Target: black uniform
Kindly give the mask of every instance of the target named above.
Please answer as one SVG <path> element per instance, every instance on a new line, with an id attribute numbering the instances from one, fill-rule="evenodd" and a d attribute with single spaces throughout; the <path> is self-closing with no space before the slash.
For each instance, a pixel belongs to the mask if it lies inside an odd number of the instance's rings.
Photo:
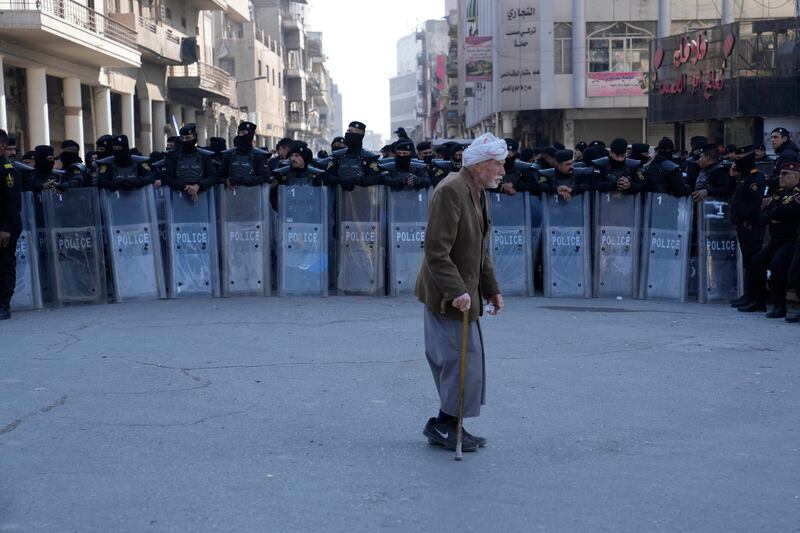
<path id="1" fill-rule="evenodd" d="M 776 308 L 785 310 L 788 270 L 794 254 L 800 220 L 800 185 L 790 190 L 781 189 L 771 197 L 768 204 L 761 212 L 761 222 L 769 226 L 770 241 L 765 248 L 756 254 L 751 261 L 747 274 L 747 284 L 754 303 L 759 304 L 764 303 L 767 270 L 771 271 L 770 296 L 771 304 Z"/>
<path id="2" fill-rule="evenodd" d="M 736 225 L 737 231 L 737 237 L 742 253 L 745 270 L 747 270 L 752 259 L 762 248 L 765 228 L 760 219 L 761 205 L 766 182 L 766 177 L 755 168 L 748 172 L 737 174 L 733 193 L 731 197 L 730 210 L 732 223 Z"/>
<path id="3" fill-rule="evenodd" d="M 540 174 L 540 169 L 537 163 L 526 163 L 518 160 L 515 163 L 516 182 L 514 183 L 514 187 L 517 192 L 529 192 L 531 195 L 538 196 L 547 191 L 547 177 Z"/>
<path id="4" fill-rule="evenodd" d="M 10 307 L 10 301 L 13 295 L 16 283 L 16 248 L 18 239 L 22 229 L 21 213 L 21 198 L 22 186 L 21 179 L 14 166 L 10 161 L 0 154 L 0 232 L 10 234 L 10 242 L 4 247 L 0 247 L 0 318 L 9 318 L 8 312 Z"/>
<path id="5" fill-rule="evenodd" d="M 768 195 L 773 195 L 779 188 L 779 182 L 780 170 L 785 163 L 791 162 L 800 161 L 800 148 L 794 141 L 789 140 L 775 150 L 776 157 L 772 174 L 768 181 Z"/>
<path id="6" fill-rule="evenodd" d="M 188 150 L 180 149 L 166 154 L 162 177 L 169 187 L 177 191 L 181 191 L 188 185 L 199 185 L 201 191 L 207 190 L 218 182 L 218 176 L 212 153 L 195 147 L 194 149 Z"/>
<path id="7" fill-rule="evenodd" d="M 234 186 L 258 186 L 270 182 L 269 154 L 257 148 L 246 147 L 237 147 L 223 152 L 222 156 L 220 177 L 223 182 L 227 182 Z"/>
<path id="8" fill-rule="evenodd" d="M 700 170 L 696 180 L 695 191 L 704 190 L 708 191 L 708 196 L 720 199 L 725 199 L 730 198 L 735 184 L 730 175 L 730 165 L 721 162 L 717 162 Z"/>
<path id="9" fill-rule="evenodd" d="M 591 162 L 593 166 L 592 173 L 592 186 L 594 190 L 602 192 L 620 192 L 624 194 L 637 194 L 643 192 L 645 187 L 644 179 L 640 171 L 640 162 L 633 159 L 626 159 L 622 161 L 615 160 L 610 157 L 604 157 Z M 618 183 L 622 178 L 627 178 L 631 186 L 627 189 L 620 189 Z"/>
<path id="10" fill-rule="evenodd" d="M 571 194 L 573 196 L 587 192 L 592 191 L 592 177 L 593 173 L 592 169 L 586 168 L 574 168 L 572 174 L 566 174 L 559 172 L 557 168 L 540 170 L 540 181 L 539 185 L 542 191 L 552 194 L 557 194 L 558 187 L 566 185 L 572 189 Z"/>
<path id="11" fill-rule="evenodd" d="M 362 149 L 355 151 L 348 149 L 337 150 L 333 154 L 327 169 L 330 185 L 340 185 L 344 190 L 352 191 L 356 185 L 364 187 L 380 184 L 381 180 L 378 162 L 379 155 Z"/>
<path id="12" fill-rule="evenodd" d="M 393 161 L 378 165 L 382 171 L 381 176 L 381 182 L 392 190 L 415 189 L 421 189 L 429 187 L 432 184 L 425 164 L 420 161 L 411 161 L 407 169 L 399 168 L 398 165 L 404 166 L 396 161 Z"/>
<path id="13" fill-rule="evenodd" d="M 674 162 L 672 158 L 662 153 L 657 153 L 653 160 L 643 168 L 643 172 L 646 185 L 645 185 L 647 192 L 664 193 L 677 197 L 682 197 L 691 195 L 691 190 L 683 178 L 680 166 Z"/>
<path id="14" fill-rule="evenodd" d="M 155 177 L 151 169 L 148 159 L 140 156 L 132 156 L 127 163 L 123 161 L 117 162 L 113 156 L 97 161 L 98 173 L 98 187 L 111 190 L 124 190 L 128 191 L 145 187 L 154 183 Z"/>

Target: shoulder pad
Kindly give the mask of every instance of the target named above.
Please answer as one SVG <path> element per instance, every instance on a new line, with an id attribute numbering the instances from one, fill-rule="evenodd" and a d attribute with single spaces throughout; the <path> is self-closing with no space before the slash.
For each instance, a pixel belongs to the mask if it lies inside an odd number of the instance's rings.
<path id="1" fill-rule="evenodd" d="M 212 157 L 216 155 L 214 152 L 201 148 L 197 148 L 197 152 L 202 155 Z"/>
<path id="2" fill-rule="evenodd" d="M 594 170 L 590 167 L 583 167 L 581 168 L 573 168 L 573 175 L 589 175 L 593 174 Z"/>
<path id="3" fill-rule="evenodd" d="M 638 169 L 641 163 L 637 160 L 628 158 L 625 161 L 625 163 L 626 167 L 630 169 Z"/>
<path id="4" fill-rule="evenodd" d="M 376 160 L 380 158 L 380 155 L 363 149 L 362 150 L 360 155 L 364 158 L 367 159 L 374 159 Z"/>
<path id="5" fill-rule="evenodd" d="M 548 178 L 554 178 L 555 176 L 555 168 L 551 168 L 549 169 L 540 170 L 539 173 L 543 176 L 544 176 Z"/>
<path id="6" fill-rule="evenodd" d="M 452 167 L 451 165 L 451 161 L 447 160 L 436 159 L 432 161 L 434 165 L 444 170 L 451 171 Z"/>
<path id="7" fill-rule="evenodd" d="M 222 155 L 228 154 L 232 154 L 235 152 L 236 148 L 229 148 L 231 149 L 224 150 L 222 153 Z"/>
<path id="8" fill-rule="evenodd" d="M 162 159 L 151 165 L 153 167 L 160 168 L 166 165 L 166 159 Z"/>
<path id="9" fill-rule="evenodd" d="M 95 163 L 99 165 L 100 164 L 110 164 L 113 162 L 114 158 L 113 156 L 110 156 L 105 158 L 96 160 Z"/>
<path id="10" fill-rule="evenodd" d="M 274 169 L 272 174 L 284 175 L 288 174 L 291 170 L 291 166 L 284 166 Z"/>
<path id="11" fill-rule="evenodd" d="M 592 165 L 593 164 L 602 168 L 607 169 L 610 165 L 610 158 L 608 157 L 604 157 L 592 161 Z"/>
<path id="12" fill-rule="evenodd" d="M 35 169 L 34 168 L 30 166 L 20 162 L 14 161 L 12 164 L 15 169 L 26 171 L 32 171 Z"/>
<path id="13" fill-rule="evenodd" d="M 586 164 L 582 161 L 575 161 L 573 164 L 573 168 L 585 168 L 586 166 Z"/>
<path id="14" fill-rule="evenodd" d="M 55 170 L 55 168 L 52 172 L 52 175 L 59 178 L 65 174 L 65 171 L 61 170 Z"/>
<path id="15" fill-rule="evenodd" d="M 417 160 L 412 160 L 411 165 L 411 170 L 422 170 L 426 171 L 427 170 L 427 166 L 424 162 Z"/>
<path id="16" fill-rule="evenodd" d="M 138 164 L 150 161 L 149 157 L 143 156 L 132 155 L 132 160 L 133 162 Z"/>
<path id="17" fill-rule="evenodd" d="M 671 160 L 665 160 L 661 162 L 661 170 L 665 172 L 671 172 L 675 170 L 680 168 L 680 166 L 673 161 Z"/>
<path id="18" fill-rule="evenodd" d="M 333 158 L 331 156 L 321 159 L 315 159 L 313 160 L 314 164 L 320 166 L 318 167 L 323 167 L 327 168 L 327 166 L 331 163 Z"/>
<path id="19" fill-rule="evenodd" d="M 377 162 L 378 162 L 378 164 L 382 166 L 389 163 L 393 163 L 395 159 L 394 157 L 389 157 L 385 158 L 379 158 Z"/>
<path id="20" fill-rule="evenodd" d="M 521 171 L 525 171 L 530 169 L 539 170 L 537 163 L 530 163 L 522 161 L 515 160 L 514 165 L 516 170 Z"/>
<path id="21" fill-rule="evenodd" d="M 74 164 L 69 167 L 72 168 L 76 168 L 82 173 L 88 172 L 87 166 L 82 163 L 74 163 Z"/>
<path id="22" fill-rule="evenodd" d="M 378 161 L 378 164 L 381 170 L 390 171 L 394 171 L 396 168 L 396 166 L 393 158 L 384 158 L 384 162 Z"/>
<path id="23" fill-rule="evenodd" d="M 269 153 L 259 148 L 255 148 L 254 146 L 253 150 L 253 153 L 257 155 L 261 155 L 268 156 L 269 158 L 270 154 Z"/>
<path id="24" fill-rule="evenodd" d="M 341 157 L 345 155 L 348 149 L 344 148 L 342 149 L 341 149 L 333 151 L 331 155 L 335 157 Z"/>
<path id="25" fill-rule="evenodd" d="M 325 174 L 326 171 L 322 169 L 310 166 L 307 166 L 306 170 L 311 174 L 315 175 L 316 176 L 320 175 Z"/>

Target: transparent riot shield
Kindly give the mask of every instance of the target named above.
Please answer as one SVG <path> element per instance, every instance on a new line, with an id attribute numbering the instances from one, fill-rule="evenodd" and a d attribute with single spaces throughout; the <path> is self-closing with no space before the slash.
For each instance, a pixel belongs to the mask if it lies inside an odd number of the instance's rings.
<path id="1" fill-rule="evenodd" d="M 42 302 L 44 306 L 52 305 L 54 301 L 53 292 L 51 286 L 50 265 L 49 241 L 45 219 L 45 214 L 44 201 L 41 194 L 33 194 L 33 200 L 35 215 L 36 237 L 36 245 L 38 253 L 38 272 Z"/>
<path id="2" fill-rule="evenodd" d="M 107 296 L 106 275 L 101 225 L 102 221 L 98 190 L 93 188 L 72 188 L 62 193 L 54 191 L 42 192 L 42 198 L 44 206 L 49 256 L 49 271 L 54 302 L 58 305 L 65 305 L 79 303 L 105 303 Z"/>
<path id="3" fill-rule="evenodd" d="M 38 245 L 37 244 L 37 235 L 36 216 L 34 204 L 34 196 L 32 192 L 23 192 L 22 197 L 21 213 L 22 223 L 22 231 L 16 244 L 16 284 L 10 307 L 15 310 L 26 309 L 39 309 L 43 308 L 40 278 Z"/>
<path id="4" fill-rule="evenodd" d="M 388 251 L 389 293 L 393 296 L 413 294 L 417 277 L 424 255 L 424 242 L 427 226 L 429 189 L 395 191 L 387 189 L 388 233 Z"/>
<path id="5" fill-rule="evenodd" d="M 384 227 L 383 212 L 384 192 L 382 186 L 361 187 L 357 185 L 353 191 L 338 190 L 337 197 L 338 237 L 338 281 L 337 286 L 339 293 L 354 295 L 384 295 L 384 260 L 385 256 L 383 231 Z"/>
<path id="6" fill-rule="evenodd" d="M 308 185 L 287 185 L 278 187 L 278 225 L 276 233 L 277 237 L 277 285 L 280 296 L 328 296 L 329 272 L 328 239 L 329 235 L 328 188 Z"/>
<path id="7" fill-rule="evenodd" d="M 638 293 L 638 283 L 640 252 L 641 220 L 641 197 L 637 195 L 627 195 L 617 192 L 595 192 L 593 213 L 594 253 L 593 283 L 594 297 L 614 297 L 635 298 Z"/>
<path id="8" fill-rule="evenodd" d="M 193 202 L 189 196 L 180 191 L 169 190 L 165 197 L 165 207 L 168 247 L 167 289 L 169 299 L 200 296 L 219 296 L 219 266 L 217 248 L 216 213 L 213 188 L 200 193 L 197 201 Z"/>
<path id="9" fill-rule="evenodd" d="M 163 186 L 157 189 L 154 189 L 154 194 L 158 225 L 158 232 L 160 239 L 161 255 L 163 259 L 164 273 L 164 278 L 166 281 L 166 269 L 168 265 L 168 259 L 169 255 L 168 250 L 168 235 L 166 227 L 166 197 L 169 192 L 169 187 Z"/>
<path id="10" fill-rule="evenodd" d="M 269 187 L 265 185 L 254 187 L 236 187 L 232 189 L 219 186 L 217 192 L 219 199 L 219 240 L 221 256 L 221 283 L 223 296 L 267 296 L 271 294 L 270 257 L 270 226 L 271 208 L 269 202 Z"/>
<path id="11" fill-rule="evenodd" d="M 648 193 L 645 198 L 645 205 L 643 223 L 643 237 L 640 273 L 640 299 L 666 299 L 686 302 L 688 289 L 690 236 L 692 219 L 692 197 L 677 198 L 664 193 Z"/>
<path id="12" fill-rule="evenodd" d="M 696 227 L 698 238 L 698 302 L 706 303 L 734 300 L 743 294 L 743 267 L 741 253 L 738 246 L 735 227 L 730 221 L 730 205 L 728 201 L 711 198 L 707 198 L 702 202 L 696 204 Z"/>
<path id="13" fill-rule="evenodd" d="M 533 259 L 531 251 L 531 227 L 528 192 L 511 196 L 499 193 L 491 193 L 487 195 L 491 225 L 491 239 L 489 248 L 496 277 L 503 295 L 533 296 Z"/>
<path id="14" fill-rule="evenodd" d="M 543 229 L 544 235 L 543 245 L 544 293 L 545 297 L 575 297 L 592 298 L 591 278 L 590 213 L 591 196 L 587 194 L 578 195 L 567 201 L 556 195 L 543 195 Z"/>
<path id="15" fill-rule="evenodd" d="M 101 200 L 105 223 L 106 239 L 115 302 L 161 299 L 166 298 L 166 289 L 154 192 L 152 185 L 137 190 L 127 191 L 101 191 Z"/>

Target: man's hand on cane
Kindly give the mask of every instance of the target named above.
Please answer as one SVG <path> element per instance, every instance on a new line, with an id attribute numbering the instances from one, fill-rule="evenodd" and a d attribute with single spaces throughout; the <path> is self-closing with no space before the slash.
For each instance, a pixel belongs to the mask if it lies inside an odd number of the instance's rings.
<path id="1" fill-rule="evenodd" d="M 465 293 L 455 298 L 452 302 L 452 306 L 462 312 L 469 311 L 471 306 L 471 298 L 469 293 Z"/>

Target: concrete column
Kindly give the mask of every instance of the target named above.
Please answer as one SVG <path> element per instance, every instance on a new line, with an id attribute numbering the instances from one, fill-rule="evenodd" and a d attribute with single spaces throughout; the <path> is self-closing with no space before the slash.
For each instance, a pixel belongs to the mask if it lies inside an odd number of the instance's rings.
<path id="1" fill-rule="evenodd" d="M 582 108 L 586 107 L 586 76 L 587 68 L 586 33 L 585 0 L 572 0 L 573 17 L 572 24 L 572 55 L 573 89 L 573 108 Z"/>
<path id="2" fill-rule="evenodd" d="M 111 92 L 109 87 L 94 87 L 95 120 L 95 129 L 97 137 L 108 134 L 113 134 L 111 107 Z"/>
<path id="3" fill-rule="evenodd" d="M 121 103 L 122 133 L 128 136 L 130 146 L 135 146 L 137 141 L 135 133 L 134 116 L 134 95 L 122 93 L 121 96 Z"/>
<path id="4" fill-rule="evenodd" d="M 152 120 L 153 140 L 152 149 L 156 151 L 164 151 L 166 147 L 166 136 L 164 132 L 164 127 L 167 122 L 165 101 L 152 101 Z"/>
<path id="5" fill-rule="evenodd" d="M 732 24 L 735 20 L 734 4 L 733 0 L 722 0 L 721 17 L 721 24 Z"/>
<path id="6" fill-rule="evenodd" d="M 184 124 L 184 110 L 183 106 L 173 104 L 171 106 L 171 110 L 176 122 L 177 122 L 178 128 L 182 127 Z M 171 125 L 172 123 L 171 117 L 168 117 L 168 121 Z M 179 133 L 177 130 L 174 135 L 178 135 Z"/>
<path id="7" fill-rule="evenodd" d="M 139 99 L 140 121 L 139 133 L 140 137 L 137 143 L 140 151 L 146 155 L 153 151 L 153 118 L 152 103 L 148 96 Z"/>
<path id="8" fill-rule="evenodd" d="M 181 125 L 192 123 L 196 124 L 197 120 L 196 109 L 192 107 L 184 106 L 183 109 L 183 121 L 184 121 Z"/>
<path id="9" fill-rule="evenodd" d="M 50 143 L 48 106 L 47 101 L 46 72 L 46 68 L 27 68 L 26 73 L 28 120 L 29 139 L 31 147 Z"/>
<path id="10" fill-rule="evenodd" d="M 81 83 L 78 78 L 66 78 L 63 82 L 65 114 L 65 138 L 75 140 L 80 146 L 81 151 L 85 150 L 84 145 L 83 117 L 82 108 Z"/>
<path id="11" fill-rule="evenodd" d="M 8 125 L 6 105 L 6 100 L 4 79 L 3 66 L 3 58 L 4 57 L 0 56 L 0 129 L 8 131 Z"/>
<path id="12" fill-rule="evenodd" d="M 670 36 L 672 31 L 671 28 L 672 20 L 671 11 L 671 0 L 659 0 L 659 9 L 658 32 L 657 37 L 660 38 Z"/>

